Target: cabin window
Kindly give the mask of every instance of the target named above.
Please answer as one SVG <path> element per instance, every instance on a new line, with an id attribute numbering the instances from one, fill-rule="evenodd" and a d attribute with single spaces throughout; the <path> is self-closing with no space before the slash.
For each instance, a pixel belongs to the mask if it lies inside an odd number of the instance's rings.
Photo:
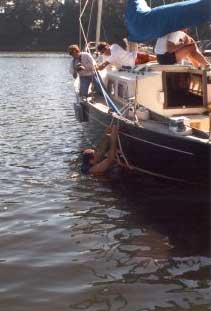
<path id="1" fill-rule="evenodd" d="M 165 108 L 171 108 L 184 107 L 188 108 L 200 107 L 205 104 L 205 91 L 203 85 L 204 85 L 203 81 L 204 81 L 202 73 L 180 72 L 163 72 L 163 81 L 165 97 Z"/>
<path id="2" fill-rule="evenodd" d="M 126 83 L 119 82 L 118 85 L 118 97 L 125 99 L 128 98 L 128 88 Z"/>
<path id="3" fill-rule="evenodd" d="M 110 79 L 109 78 L 107 86 L 108 92 L 110 95 L 115 96 L 115 81 Z"/>

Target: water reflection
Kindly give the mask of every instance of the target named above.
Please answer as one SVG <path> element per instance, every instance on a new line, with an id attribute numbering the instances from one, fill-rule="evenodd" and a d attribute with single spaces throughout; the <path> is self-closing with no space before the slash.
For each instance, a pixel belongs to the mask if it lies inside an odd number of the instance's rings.
<path id="1" fill-rule="evenodd" d="M 95 178 L 80 175 L 79 160 L 80 148 L 91 145 L 86 133 L 86 128 L 76 122 L 72 105 L 74 94 L 69 83 L 68 59 L 60 57 L 24 57 L 0 58 L 0 78 L 1 82 L 0 103 L 0 144 L 1 148 L 0 167 L 0 281 L 0 309 L 4 311 L 51 311 L 76 310 L 97 311 L 101 310 L 174 311 L 206 311 L 210 309 L 210 253 L 209 240 L 210 232 L 209 209 L 209 198 L 203 190 L 192 188 L 188 190 L 179 185 L 166 183 L 149 177 L 136 177 L 122 174 L 108 178 Z"/>
<path id="2" fill-rule="evenodd" d="M 71 305 L 71 310 L 98 310 L 103 307 L 107 310 L 129 310 L 137 308 L 137 310 L 179 310 L 183 309 L 193 310 L 192 305 L 200 308 L 203 304 L 203 310 L 209 310 L 210 294 L 210 281 L 209 274 L 211 262 L 210 257 L 210 248 L 209 195 L 203 188 L 194 195 L 196 189 L 168 183 L 147 177 L 136 177 L 123 174 L 113 179 L 87 177 L 84 181 L 90 189 L 84 196 L 83 200 L 88 203 L 88 210 L 85 214 L 87 218 L 84 224 L 76 225 L 75 230 L 81 230 L 82 241 L 86 240 L 85 247 L 90 251 L 88 260 L 93 259 L 91 271 L 98 280 L 92 282 L 94 289 L 90 287 L 90 297 Z M 96 242 L 93 249 L 93 240 Z"/>

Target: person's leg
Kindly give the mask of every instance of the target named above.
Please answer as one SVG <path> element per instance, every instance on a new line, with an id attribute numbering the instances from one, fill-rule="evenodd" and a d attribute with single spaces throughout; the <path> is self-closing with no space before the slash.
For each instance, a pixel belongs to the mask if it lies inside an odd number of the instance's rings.
<path id="1" fill-rule="evenodd" d="M 195 44 L 191 44 L 186 46 L 185 46 L 177 51 L 175 53 L 177 61 L 179 62 L 185 58 L 189 58 L 192 63 L 194 67 L 198 68 L 201 64 L 203 66 L 209 65 L 209 63 L 196 46 Z"/>
<path id="2" fill-rule="evenodd" d="M 150 63 L 152 61 L 157 61 L 157 59 L 156 55 L 152 54 L 149 54 L 149 59 Z"/>
<path id="3" fill-rule="evenodd" d="M 92 81 L 92 77 L 90 76 L 80 76 L 80 96 L 88 96 L 88 93 L 89 87 Z"/>
<path id="4" fill-rule="evenodd" d="M 99 144 L 98 143 L 96 154 L 97 162 L 101 161 L 104 158 L 110 147 L 110 134 L 105 134 Z"/>
<path id="5" fill-rule="evenodd" d="M 148 59 L 148 55 L 146 53 L 142 52 L 138 52 L 137 55 L 135 62 L 135 65 L 142 64 L 143 64 L 149 61 Z"/>
<path id="6" fill-rule="evenodd" d="M 151 61 L 154 61 L 158 58 L 155 55 L 147 53 L 148 52 L 138 52 L 137 55 L 135 62 L 135 65 L 142 64 L 144 64 Z"/>
<path id="7" fill-rule="evenodd" d="M 199 62 L 202 66 L 206 66 L 210 64 L 209 63 L 208 61 L 203 55 L 200 51 L 196 45 L 195 48 L 192 54 L 191 55 L 192 59 L 193 59 Z"/>
<path id="8" fill-rule="evenodd" d="M 190 55 L 186 57 L 188 58 L 186 59 L 188 59 L 191 64 L 192 62 L 193 67 L 195 68 L 199 68 L 200 67 L 200 63 L 199 62 L 195 60 L 195 58 Z"/>
<path id="9" fill-rule="evenodd" d="M 97 94 L 101 95 L 103 94 L 102 91 L 100 84 L 102 85 L 102 83 L 100 75 L 97 73 L 98 74 L 94 74 L 92 78 L 92 82 L 94 90 L 94 92 L 95 90 Z"/>

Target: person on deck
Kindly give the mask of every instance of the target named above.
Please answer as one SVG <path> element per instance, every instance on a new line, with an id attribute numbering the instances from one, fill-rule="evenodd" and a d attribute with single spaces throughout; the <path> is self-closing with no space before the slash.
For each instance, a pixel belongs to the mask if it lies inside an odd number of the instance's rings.
<path id="1" fill-rule="evenodd" d="M 179 63 L 181 61 L 186 58 L 190 61 L 195 68 L 204 67 L 208 67 L 209 63 L 205 57 L 202 54 L 198 48 L 196 43 L 193 38 L 189 36 L 186 32 L 182 31 L 176 31 L 159 38 L 158 39 L 155 46 L 155 53 L 157 56 L 158 63 L 162 65 L 173 64 Z"/>
<path id="2" fill-rule="evenodd" d="M 102 70 L 110 64 L 118 68 L 120 68 L 123 66 L 128 66 L 132 67 L 136 65 L 145 63 L 149 61 L 153 61 L 156 60 L 156 56 L 143 52 L 133 51 L 131 52 L 124 49 L 120 46 L 118 44 L 114 44 L 110 45 L 106 42 L 100 42 L 97 47 L 97 51 L 102 54 L 103 54 L 104 58 L 104 62 L 97 67 L 98 70 Z"/>
<path id="3" fill-rule="evenodd" d="M 71 45 L 67 48 L 69 53 L 73 58 L 71 65 L 70 71 L 74 78 L 75 80 L 79 74 L 80 82 L 80 88 L 79 92 L 80 96 L 84 96 L 87 97 L 90 84 L 92 83 L 95 67 L 95 63 L 93 59 L 89 53 L 85 52 L 81 52 L 79 47 L 77 46 L 79 45 Z"/>
<path id="4" fill-rule="evenodd" d="M 118 131 L 117 126 L 113 125 L 111 129 L 111 133 L 110 134 L 106 133 L 102 140 L 100 145 L 98 149 L 96 150 L 91 148 L 87 149 L 86 148 L 83 152 L 82 158 L 83 157 L 82 163 L 81 170 L 82 173 L 87 174 L 98 175 L 106 173 L 112 166 L 115 160 L 116 153 L 117 149 L 117 137 Z"/>

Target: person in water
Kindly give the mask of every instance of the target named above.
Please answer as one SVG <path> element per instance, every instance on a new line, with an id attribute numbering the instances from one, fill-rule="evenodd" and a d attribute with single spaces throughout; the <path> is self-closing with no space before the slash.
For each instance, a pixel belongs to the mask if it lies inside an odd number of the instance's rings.
<path id="1" fill-rule="evenodd" d="M 96 150 L 92 148 L 85 149 L 83 152 L 82 157 L 82 162 L 81 171 L 83 174 L 87 174 L 98 175 L 106 173 L 112 166 L 115 160 L 116 153 L 117 149 L 117 140 L 118 130 L 117 126 L 113 125 L 110 133 L 108 133 L 108 129 L 104 136 L 98 149 Z"/>
<path id="2" fill-rule="evenodd" d="M 92 84 L 95 67 L 95 63 L 93 59 L 88 52 L 81 52 L 79 47 L 77 46 L 79 45 L 70 45 L 68 48 L 68 52 L 73 57 L 70 70 L 74 78 L 76 79 L 79 74 L 80 82 L 80 88 L 79 92 L 80 96 L 84 96 L 87 97 L 90 84 Z"/>
<path id="3" fill-rule="evenodd" d="M 188 35 L 185 31 L 178 31 L 170 33 L 162 37 L 158 38 L 155 47 L 155 52 L 158 61 L 160 65 L 175 64 L 180 62 L 184 59 L 187 58 L 192 64 L 195 68 L 204 67 L 209 67 L 209 63 L 207 59 L 203 56 L 193 38 Z"/>
<path id="4" fill-rule="evenodd" d="M 97 70 L 102 70 L 110 64 L 118 68 L 120 68 L 123 66 L 128 66 L 132 67 L 136 65 L 145 63 L 149 61 L 154 61 L 156 60 L 156 56 L 148 53 L 135 51 L 129 51 L 124 49 L 120 46 L 118 44 L 114 44 L 110 45 L 106 42 L 100 42 L 97 47 L 97 51 L 102 54 L 104 58 L 104 62 L 98 66 Z"/>

